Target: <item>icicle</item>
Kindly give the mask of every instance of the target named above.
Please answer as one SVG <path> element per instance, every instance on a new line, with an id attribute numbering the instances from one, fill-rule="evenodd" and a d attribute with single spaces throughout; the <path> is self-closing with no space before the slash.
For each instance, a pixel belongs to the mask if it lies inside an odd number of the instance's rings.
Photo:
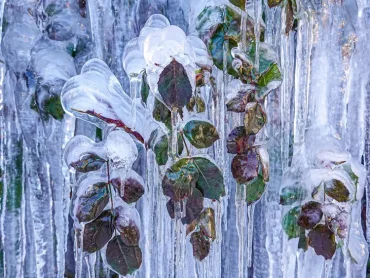
<path id="1" fill-rule="evenodd" d="M 244 238 L 245 232 L 246 214 L 245 216 L 246 198 L 246 186 L 241 184 L 242 185 L 237 185 L 236 196 L 235 195 L 236 217 L 236 224 L 238 235 L 239 241 L 238 254 L 238 258 L 239 278 L 243 278 L 244 276 L 244 272 L 245 252 L 244 254 L 245 246 L 245 240 Z"/>
<path id="2" fill-rule="evenodd" d="M 247 254 L 247 259 L 248 267 L 251 267 L 252 265 L 252 259 L 253 241 L 253 236 L 254 218 L 254 211 L 255 205 L 254 203 L 248 206 L 248 231 Z"/>

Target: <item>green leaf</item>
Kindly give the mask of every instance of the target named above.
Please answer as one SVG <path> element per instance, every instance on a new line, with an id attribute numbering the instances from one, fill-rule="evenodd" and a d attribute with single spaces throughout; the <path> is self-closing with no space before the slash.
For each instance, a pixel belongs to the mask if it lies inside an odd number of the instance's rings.
<path id="1" fill-rule="evenodd" d="M 325 225 L 320 224 L 316 226 L 309 232 L 308 237 L 308 244 L 313 248 L 314 248 L 316 254 L 319 255 L 323 256 L 326 260 L 332 258 L 336 250 L 336 246 L 335 237 L 334 233 Z"/>
<path id="2" fill-rule="evenodd" d="M 198 179 L 199 173 L 196 166 L 194 164 L 192 159 L 186 158 L 182 158 L 171 167 L 172 168 L 168 168 L 162 181 L 162 186 L 164 194 L 170 198 L 175 201 L 179 201 L 189 196 L 195 187 L 195 184 Z"/>
<path id="3" fill-rule="evenodd" d="M 290 205 L 296 202 L 296 201 L 300 201 L 304 199 L 307 194 L 307 191 L 303 188 L 300 186 L 289 186 L 281 189 L 280 198 L 280 204 L 283 205 Z"/>
<path id="4" fill-rule="evenodd" d="M 201 113 L 205 112 L 205 103 L 202 97 L 198 96 L 195 97 L 196 107 L 197 113 Z"/>
<path id="5" fill-rule="evenodd" d="M 147 82 L 147 77 L 146 70 L 143 74 L 142 78 L 141 91 L 141 97 L 143 101 L 146 105 L 147 102 L 147 99 L 149 95 L 150 89 L 150 88 Z"/>
<path id="6" fill-rule="evenodd" d="M 246 4 L 246 0 L 229 0 L 231 4 L 232 4 L 238 7 L 243 10 L 245 10 Z"/>
<path id="7" fill-rule="evenodd" d="M 185 224 L 189 224 L 195 220 L 199 217 L 203 209 L 203 197 L 200 191 L 195 188 L 194 187 L 192 194 L 187 198 L 185 211 L 186 209 L 186 216 L 181 219 L 182 223 Z M 175 209 L 175 201 L 171 199 L 170 199 L 167 204 L 167 210 L 171 218 L 175 219 L 174 207 Z M 180 201 L 181 206 L 181 210 L 183 210 L 183 203 L 184 202 Z"/>
<path id="8" fill-rule="evenodd" d="M 219 139 L 219 136 L 217 131 L 215 127 L 210 123 L 205 121 L 192 120 L 188 122 L 187 122 L 183 130 L 183 132 L 185 136 L 189 141 L 192 145 L 199 149 L 200 148 L 207 148 L 211 146 L 215 141 Z"/>
<path id="9" fill-rule="evenodd" d="M 227 72 L 235 77 L 238 77 L 238 73 L 232 68 L 232 62 L 231 49 L 237 46 L 240 40 L 241 20 L 241 16 L 239 12 L 229 6 L 223 5 L 225 6 L 207 6 L 197 18 L 196 23 L 196 27 L 201 37 L 205 42 L 217 68 L 223 71 L 223 49 L 224 41 L 228 42 L 227 61 Z M 249 41 L 254 40 L 254 23 L 251 17 L 248 17 L 246 29 L 247 31 L 247 40 Z"/>
<path id="10" fill-rule="evenodd" d="M 268 5 L 270 8 L 274 7 L 278 5 L 283 1 L 281 0 L 268 0 Z"/>
<path id="11" fill-rule="evenodd" d="M 230 133 L 227 138 L 227 152 L 231 154 L 243 154 L 253 147 L 255 140 L 255 135 L 248 135 L 246 134 L 244 126 L 240 126 L 235 128 L 230 132 Z"/>
<path id="12" fill-rule="evenodd" d="M 94 219 L 100 215 L 103 211 L 106 205 L 108 204 L 109 198 L 107 187 L 107 183 L 101 182 L 93 185 L 88 188 L 85 193 L 79 196 L 76 201 L 76 209 L 75 213 L 77 218 L 80 222 L 88 222 Z"/>
<path id="13" fill-rule="evenodd" d="M 300 249 L 304 249 L 302 250 L 307 251 L 308 247 L 308 239 L 305 234 L 305 229 L 301 227 L 300 230 L 300 234 L 298 244 L 298 248 Z"/>
<path id="14" fill-rule="evenodd" d="M 113 239 L 109 241 L 106 251 L 106 260 L 109 266 L 116 272 L 121 275 L 125 276 L 131 274 L 141 266 L 142 260 L 142 254 L 141 249 L 137 246 L 129 246 L 124 243 L 120 236 L 116 235 Z"/>
<path id="15" fill-rule="evenodd" d="M 162 102 L 157 99 L 155 99 L 153 113 L 153 118 L 157 121 L 164 123 L 164 124 L 168 129 L 170 131 L 172 130 L 171 121 L 171 112 Z"/>
<path id="16" fill-rule="evenodd" d="M 145 191 L 144 187 L 140 181 L 139 180 L 132 177 L 129 177 L 125 179 L 124 184 L 124 196 L 120 198 L 122 198 L 127 204 L 133 203 L 139 200 L 144 193 Z M 121 192 L 121 179 L 119 178 L 115 178 L 111 180 L 112 185 L 119 191 L 117 192 Z"/>
<path id="17" fill-rule="evenodd" d="M 195 165 L 199 172 L 199 177 L 196 183 L 196 187 L 203 195 L 206 198 L 214 200 L 219 200 L 220 197 L 225 195 L 225 188 L 224 181 L 222 173 L 218 167 L 212 162 L 206 158 L 202 157 L 194 157 L 193 160 Z"/>
<path id="18" fill-rule="evenodd" d="M 321 209 L 321 204 L 317 202 L 311 201 L 302 206 L 300 214 L 297 221 L 297 224 L 305 229 L 312 229 L 315 225 L 319 223 L 323 215 L 323 213 Z"/>
<path id="19" fill-rule="evenodd" d="M 98 170 L 102 167 L 104 163 L 106 163 L 105 159 L 104 159 L 93 153 L 84 153 L 77 162 L 73 162 L 69 165 L 74 168 L 77 171 L 84 173 Z"/>
<path id="20" fill-rule="evenodd" d="M 349 196 L 350 194 L 344 183 L 338 180 L 334 179 L 329 182 L 326 182 L 325 185 L 325 193 L 332 198 L 338 201 L 339 202 L 345 202 L 349 201 Z"/>
<path id="21" fill-rule="evenodd" d="M 270 83 L 277 80 L 277 81 L 281 81 L 282 80 L 282 76 L 279 68 L 277 64 L 275 63 L 271 65 L 268 70 L 262 73 L 258 79 L 257 84 L 258 82 L 258 86 L 263 87 L 267 86 Z"/>
<path id="22" fill-rule="evenodd" d="M 176 60 L 172 60 L 172 62 L 164 68 L 160 75 L 158 83 L 158 90 L 162 98 L 166 105 L 172 109 L 176 108 L 180 108 L 186 105 L 189 101 L 192 95 L 192 88 L 188 77 L 185 68 L 178 62 Z"/>
<path id="23" fill-rule="evenodd" d="M 61 104 L 60 97 L 56 95 L 52 95 L 51 97 L 44 101 L 42 110 L 46 113 L 51 115 L 54 119 L 58 120 L 62 120 L 64 116 L 65 113 Z"/>
<path id="24" fill-rule="evenodd" d="M 225 39 L 227 35 L 225 34 L 224 27 L 223 25 L 220 25 L 217 29 L 213 36 L 210 40 L 208 45 L 208 49 L 213 59 L 215 66 L 221 70 L 223 70 L 223 66 L 224 44 L 225 40 L 228 44 L 227 59 L 227 73 L 235 77 L 238 77 L 238 74 L 232 66 L 232 62 L 233 58 L 230 52 L 232 48 L 237 47 L 237 41 L 233 40 L 232 38 L 228 38 L 228 40 Z"/>
<path id="25" fill-rule="evenodd" d="M 246 134 L 250 135 L 254 135 L 258 133 L 267 122 L 267 116 L 261 104 L 257 102 L 247 103 L 246 111 L 244 119 L 244 125 L 246 130 Z"/>
<path id="26" fill-rule="evenodd" d="M 196 232 L 192 233 L 190 240 L 191 245 L 192 243 L 193 251 L 193 256 L 199 260 L 200 261 L 201 261 L 208 256 L 210 249 L 210 243 L 208 239 L 199 231 L 200 232 Z"/>
<path id="27" fill-rule="evenodd" d="M 156 161 L 159 166 L 164 165 L 167 163 L 168 157 L 168 139 L 167 135 L 163 135 L 155 145 L 153 150 L 156 156 Z"/>
<path id="28" fill-rule="evenodd" d="M 265 183 L 263 179 L 263 176 L 259 175 L 258 176 L 258 177 L 247 183 L 246 182 L 247 190 L 246 188 L 247 193 L 246 200 L 248 204 L 249 205 L 251 205 L 253 203 L 258 201 L 262 196 L 265 190 Z"/>
<path id="29" fill-rule="evenodd" d="M 101 215 L 93 221 L 86 224 L 83 231 L 84 232 L 83 239 L 83 252 L 93 253 L 99 250 L 105 246 L 107 242 L 111 239 L 113 232 L 114 228 L 112 224 L 112 216 L 111 211 L 107 210 L 103 211 Z"/>
<path id="30" fill-rule="evenodd" d="M 283 218 L 282 222 L 282 226 L 289 239 L 295 238 L 299 237 L 301 232 L 299 227 L 297 223 L 298 217 L 300 213 L 300 208 L 301 207 L 297 206 L 288 211 Z"/>
<path id="31" fill-rule="evenodd" d="M 255 151 L 254 150 L 250 150 L 245 154 L 237 155 L 233 158 L 231 166 L 231 169 L 234 179 L 240 184 L 246 183 L 254 179 L 258 176 L 258 172 L 259 166 L 258 157 Z"/>

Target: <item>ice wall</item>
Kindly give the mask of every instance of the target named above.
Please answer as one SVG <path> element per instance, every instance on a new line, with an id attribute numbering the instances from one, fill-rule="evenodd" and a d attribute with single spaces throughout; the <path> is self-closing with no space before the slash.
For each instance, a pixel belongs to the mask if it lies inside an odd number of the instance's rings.
<path id="1" fill-rule="evenodd" d="M 212 245 L 210 256 L 200 263 L 194 260 L 189 239 L 176 239 L 176 225 L 167 214 L 165 197 L 160 186 L 161 180 L 157 167 L 153 166 L 141 173 L 149 185 L 137 206 L 141 219 L 143 265 L 132 277 L 187 277 L 366 277 L 366 265 L 353 266 L 348 256 L 338 251 L 331 262 L 326 262 L 311 249 L 304 253 L 296 250 L 296 243 L 288 240 L 281 227 L 281 221 L 286 209 L 279 204 L 279 192 L 286 174 L 292 172 L 294 178 L 301 179 L 300 173 L 306 166 L 309 149 L 321 144 L 320 137 L 326 134 L 337 138 L 343 151 L 348 151 L 356 162 L 368 165 L 370 157 L 369 118 L 367 111 L 370 101 L 367 95 L 369 88 L 369 50 L 370 10 L 366 1 L 304 1 L 298 0 L 297 28 L 287 36 L 285 32 L 285 11 L 280 7 L 268 8 L 267 1 L 250 3 L 262 8 L 266 28 L 265 41 L 277 51 L 284 79 L 281 87 L 270 94 L 265 104 L 269 120 L 262 139 L 270 154 L 270 180 L 263 198 L 254 207 L 254 218 L 245 206 L 237 209 L 236 184 L 229 170 L 231 158 L 226 152 L 226 136 L 234 126 L 241 123 L 240 117 L 225 111 L 225 89 L 231 78 L 215 68 L 217 94 L 208 101 L 208 117 L 216 126 L 221 137 L 210 153 L 223 171 L 227 193 L 220 203 L 210 202 L 216 213 L 217 239 Z M 1 22 L 0 97 L 0 198 L 1 202 L 0 235 L 0 277 L 109 277 L 114 275 L 104 265 L 98 251 L 95 255 L 83 255 L 76 250 L 72 219 L 69 215 L 71 186 L 78 178 L 69 173 L 63 159 L 63 147 L 74 134 L 82 134 L 99 141 L 95 126 L 61 113 L 51 113 L 49 108 L 67 80 L 80 72 L 84 63 L 91 58 L 103 59 L 129 94 L 129 79 L 124 71 L 121 57 L 126 43 L 137 36 L 151 14 L 159 13 L 165 15 L 173 25 L 179 26 L 188 34 L 196 34 L 195 19 L 205 6 L 227 4 L 227 0 L 106 0 L 44 1 L 2 0 L 0 7 Z M 368 177 L 364 199 L 356 204 L 352 222 L 359 231 L 363 230 L 370 245 L 370 214 Z M 176 240 L 186 247 L 181 265 L 174 266 Z M 154 154 L 150 151 L 142 156 L 147 165 L 155 165 Z M 203 93 L 207 95 L 212 89 L 206 86 Z"/>

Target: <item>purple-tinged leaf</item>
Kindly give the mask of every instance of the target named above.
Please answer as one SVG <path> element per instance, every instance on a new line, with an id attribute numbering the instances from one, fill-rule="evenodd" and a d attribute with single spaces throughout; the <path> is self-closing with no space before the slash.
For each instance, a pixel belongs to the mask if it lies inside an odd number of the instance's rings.
<path id="1" fill-rule="evenodd" d="M 111 238 L 114 230 L 111 211 L 105 210 L 107 211 L 103 211 L 101 215 L 93 221 L 86 224 L 84 228 L 83 243 L 83 252 L 93 253 L 103 248 L 106 244 Z"/>
<path id="2" fill-rule="evenodd" d="M 81 156 L 80 158 L 77 162 L 73 162 L 69 165 L 72 167 L 77 171 L 84 173 L 92 171 L 95 171 L 100 169 L 106 161 L 104 159 L 93 153 L 86 153 L 82 155 Z"/>
<path id="3" fill-rule="evenodd" d="M 192 88 L 188 77 L 185 69 L 182 64 L 173 59 L 172 62 L 164 68 L 160 75 L 158 83 L 158 90 L 165 104 L 172 109 L 176 108 L 180 108 L 186 105 L 189 101 L 192 95 Z"/>
<path id="4" fill-rule="evenodd" d="M 76 200 L 76 207 L 75 214 L 77 218 L 80 222 L 88 222 L 94 219 L 100 215 L 103 211 L 106 205 L 108 204 L 109 198 L 107 187 L 107 183 L 103 182 L 100 182 L 93 185 L 83 194 L 79 196 Z"/>
<path id="5" fill-rule="evenodd" d="M 170 198 L 175 201 L 179 201 L 189 196 L 195 187 L 195 184 L 198 179 L 199 175 L 197 168 L 194 164 L 192 159 L 186 158 L 182 158 L 171 167 L 172 168 L 168 168 L 162 181 L 162 186 L 164 194 Z"/>
<path id="6" fill-rule="evenodd" d="M 333 232 L 325 225 L 320 224 L 316 226 L 309 232 L 308 237 L 309 238 L 308 243 L 312 248 L 314 248 L 316 254 L 319 255 L 323 256 L 326 260 L 332 258 L 336 250 L 336 245 L 335 236 Z"/>
<path id="7" fill-rule="evenodd" d="M 192 194 L 187 198 L 186 203 L 186 216 L 181 219 L 182 223 L 185 224 L 189 224 L 195 220 L 199 217 L 203 209 L 203 197 L 201 193 L 198 189 L 194 188 Z M 175 201 L 171 199 L 170 199 L 167 204 L 167 210 L 171 218 L 175 218 L 174 208 L 175 206 Z M 181 206 L 181 210 L 183 210 L 183 203 L 184 202 L 180 201 Z"/>
<path id="8" fill-rule="evenodd" d="M 317 202 L 311 201 L 302 206 L 300 214 L 297 222 L 299 226 L 300 226 L 306 229 L 312 229 L 315 225 L 319 223 L 323 215 L 323 213 L 321 209 L 321 204 Z"/>
<path id="9" fill-rule="evenodd" d="M 255 135 L 248 135 L 246 134 L 244 126 L 240 126 L 233 129 L 228 136 L 227 141 L 227 149 L 228 153 L 233 154 L 243 154 L 253 147 L 255 140 Z"/>
<path id="10" fill-rule="evenodd" d="M 135 202 L 139 199 L 141 198 L 145 191 L 143 184 L 137 179 L 133 177 L 128 177 L 124 182 L 124 195 L 122 198 L 125 202 L 129 204 Z M 119 191 L 117 192 L 121 192 L 121 179 L 119 178 L 113 178 L 111 181 L 112 185 Z"/>
<path id="11" fill-rule="evenodd" d="M 208 256 L 210 249 L 210 241 L 200 232 L 195 232 L 191 234 L 190 242 L 191 242 L 193 249 L 193 256 L 199 260 L 200 261 L 201 261 Z"/>
<path id="12" fill-rule="evenodd" d="M 110 240 L 107 246 L 106 253 L 106 260 L 109 266 L 116 272 L 121 275 L 125 276 L 131 274 L 141 266 L 142 260 L 142 253 L 140 247 L 136 246 L 129 246 L 125 244 L 120 236 L 116 236 Z"/>
<path id="13" fill-rule="evenodd" d="M 233 176 L 238 183 L 241 184 L 247 183 L 247 182 L 252 180 L 258 176 L 258 172 L 259 164 L 257 155 L 255 151 L 254 150 L 250 150 L 247 154 L 238 155 L 233 158 L 232 162 L 231 169 Z"/>

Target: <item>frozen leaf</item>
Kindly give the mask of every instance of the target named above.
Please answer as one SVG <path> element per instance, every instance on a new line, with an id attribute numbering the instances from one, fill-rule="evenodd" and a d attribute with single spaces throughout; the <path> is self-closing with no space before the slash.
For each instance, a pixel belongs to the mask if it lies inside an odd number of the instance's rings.
<path id="1" fill-rule="evenodd" d="M 199 220 L 199 224 L 198 224 L 203 235 L 213 241 L 216 237 L 215 220 L 214 210 L 211 208 L 206 208 L 201 214 Z"/>
<path id="2" fill-rule="evenodd" d="M 232 57 L 230 52 L 232 48 L 237 47 L 239 40 L 240 42 L 241 16 L 236 10 L 226 5 L 224 6 L 207 6 L 197 18 L 196 24 L 196 28 L 200 34 L 200 37 L 207 43 L 209 51 L 217 68 L 223 70 L 223 52 L 224 42 L 228 43 L 227 62 L 227 72 L 233 76 L 238 77 L 238 74 L 232 66 Z M 252 18 L 248 16 L 246 29 L 247 31 L 247 40 L 254 40 L 254 23 Z"/>
<path id="3" fill-rule="evenodd" d="M 199 177 L 196 183 L 196 187 L 202 194 L 206 198 L 213 200 L 219 200 L 220 197 L 225 195 L 225 188 L 224 181 L 222 173 L 218 167 L 212 162 L 208 159 L 204 157 L 194 157 L 193 160 L 196 167 L 199 172 Z"/>
<path id="4" fill-rule="evenodd" d="M 142 100 L 145 104 L 147 103 L 147 99 L 149 95 L 150 89 L 150 88 L 147 82 L 147 75 L 145 71 L 144 72 L 142 76 L 141 92 L 141 96 Z"/>
<path id="5" fill-rule="evenodd" d="M 110 240 L 107 246 L 106 253 L 106 260 L 109 266 L 116 272 L 121 275 L 125 276 L 131 274 L 141 266 L 142 260 L 142 254 L 141 249 L 137 246 L 129 246 L 124 243 L 120 236 L 116 236 L 111 240 Z"/>
<path id="6" fill-rule="evenodd" d="M 195 189 L 194 187 L 192 194 L 187 198 L 186 203 L 186 216 L 181 219 L 183 224 L 189 224 L 191 223 L 199 217 L 203 209 L 203 197 L 199 190 Z M 167 210 L 171 218 L 175 218 L 174 208 L 175 204 L 174 200 L 170 199 L 167 204 Z M 184 202 L 180 201 L 182 211 L 184 209 L 183 207 L 183 203 Z"/>
<path id="7" fill-rule="evenodd" d="M 135 202 L 139 199 L 141 198 L 145 191 L 144 187 L 142 183 L 142 179 L 140 179 L 134 176 L 130 176 L 125 179 L 124 184 L 124 196 L 121 198 L 128 204 Z M 119 178 L 113 178 L 111 181 L 112 185 L 119 191 L 117 192 L 121 192 L 121 179 Z"/>
<path id="8" fill-rule="evenodd" d="M 197 113 L 201 113 L 205 112 L 205 103 L 202 97 L 198 96 L 196 96 L 195 99 L 196 105 L 196 109 Z"/>
<path id="9" fill-rule="evenodd" d="M 243 10 L 245 10 L 246 6 L 246 0 L 230 0 L 230 3 L 238 7 Z"/>
<path id="10" fill-rule="evenodd" d="M 277 64 L 272 64 L 269 68 L 268 70 L 261 74 L 259 78 L 258 79 L 258 86 L 263 87 L 267 86 L 267 85 L 273 81 L 277 80 L 281 80 L 282 77 L 281 74 L 280 70 Z"/>
<path id="11" fill-rule="evenodd" d="M 282 223 L 283 228 L 288 237 L 288 239 L 296 238 L 300 236 L 300 228 L 297 223 L 297 220 L 300 213 L 300 208 L 301 207 L 297 206 L 288 211 L 283 218 Z"/>
<path id="12" fill-rule="evenodd" d="M 283 205 L 290 205 L 298 201 L 299 201 L 303 200 L 307 193 L 305 189 L 301 187 L 297 186 L 289 186 L 281 189 L 280 196 L 280 204 Z"/>
<path id="13" fill-rule="evenodd" d="M 103 211 L 101 215 L 93 221 L 86 224 L 84 228 L 83 243 L 83 251 L 90 253 L 94 253 L 104 247 L 105 245 L 111 238 L 114 230 L 111 211 L 105 210 L 107 211 Z"/>
<path id="14" fill-rule="evenodd" d="M 247 154 L 237 155 L 233 158 L 232 162 L 231 169 L 233 176 L 238 183 L 241 184 L 245 183 L 252 180 L 258 176 L 258 170 L 259 166 L 258 159 L 256 152 L 254 150 L 250 150 Z"/>
<path id="15" fill-rule="evenodd" d="M 99 182 L 90 186 L 83 194 L 77 197 L 76 204 L 76 208 L 75 215 L 80 222 L 86 222 L 90 221 L 94 219 L 101 214 L 107 204 L 108 204 L 109 198 L 107 187 L 107 183 L 103 182 Z"/>
<path id="16" fill-rule="evenodd" d="M 170 64 L 166 66 L 160 75 L 158 83 L 158 90 L 164 101 L 166 105 L 172 109 L 176 108 L 180 108 L 188 103 L 192 95 L 192 88 L 188 77 L 185 68 L 180 63 L 175 60 L 173 60 Z"/>
<path id="17" fill-rule="evenodd" d="M 302 227 L 306 229 L 312 229 L 315 225 L 319 223 L 323 215 L 323 213 L 321 209 L 321 204 L 317 202 L 311 201 L 302 206 L 300 214 L 297 221 L 297 224 Z"/>
<path id="18" fill-rule="evenodd" d="M 308 235 L 308 244 L 313 248 L 314 248 L 316 254 L 319 255 L 323 256 L 326 260 L 332 258 L 336 250 L 336 246 L 335 237 L 334 233 L 325 225 L 319 224 L 310 231 Z"/>
<path id="19" fill-rule="evenodd" d="M 217 131 L 215 127 L 210 123 L 205 121 L 192 120 L 188 122 L 187 122 L 183 130 L 183 132 L 185 136 L 189 141 L 192 145 L 199 149 L 200 148 L 207 148 L 211 146 L 215 141 L 219 139 L 219 136 Z"/>
<path id="20" fill-rule="evenodd" d="M 233 129 L 228 136 L 227 141 L 227 149 L 228 153 L 233 154 L 243 154 L 253 147 L 255 139 L 255 135 L 248 135 L 246 134 L 244 126 L 240 126 Z"/>
<path id="21" fill-rule="evenodd" d="M 249 206 L 250 205 L 259 200 L 262 196 L 265 190 L 265 186 L 266 186 L 262 176 L 260 175 L 258 175 L 258 177 L 246 183 L 247 189 L 246 188 L 247 193 L 246 200 Z"/>
<path id="22" fill-rule="evenodd" d="M 153 150 L 156 156 L 156 161 L 159 166 L 164 165 L 165 165 L 168 159 L 168 139 L 167 135 L 163 135 L 155 145 Z"/>
<path id="23" fill-rule="evenodd" d="M 46 113 L 51 115 L 54 119 L 58 120 L 62 120 L 64 116 L 65 113 L 61 104 L 60 97 L 56 95 L 51 95 L 50 97 L 43 102 L 42 106 L 43 106 L 42 110 Z"/>
<path id="24" fill-rule="evenodd" d="M 269 181 L 269 171 L 270 173 L 269 166 L 269 156 L 267 150 L 263 147 L 259 146 L 261 147 L 257 147 L 256 150 L 259 160 L 260 163 L 263 180 L 266 182 Z"/>
<path id="25" fill-rule="evenodd" d="M 268 0 L 268 5 L 270 8 L 274 7 L 278 5 L 283 1 L 281 0 Z"/>
<path id="26" fill-rule="evenodd" d="M 189 196 L 195 187 L 195 184 L 198 179 L 199 173 L 196 166 L 194 164 L 192 159 L 186 158 L 182 158 L 171 167 L 172 168 L 168 168 L 162 181 L 162 186 L 164 194 L 170 198 L 175 201 L 179 201 Z"/>
<path id="27" fill-rule="evenodd" d="M 254 103 L 248 103 L 246 107 L 246 111 L 244 121 L 244 125 L 246 130 L 246 134 L 251 135 L 257 134 L 267 122 L 267 116 L 261 104 L 256 102 L 252 102 Z"/>
<path id="28" fill-rule="evenodd" d="M 104 159 L 93 153 L 85 153 L 81 155 L 80 160 L 71 163 L 70 166 L 71 166 L 77 171 L 85 173 L 87 172 L 99 170 L 103 165 L 106 161 Z"/>
<path id="29" fill-rule="evenodd" d="M 162 102 L 157 99 L 155 99 L 154 107 L 153 112 L 153 118 L 157 121 L 164 123 L 168 130 L 172 131 L 171 120 L 171 112 Z"/>
<path id="30" fill-rule="evenodd" d="M 193 112 L 194 111 L 195 103 L 196 105 L 195 98 L 193 95 L 187 104 L 186 107 L 189 112 Z"/>
<path id="31" fill-rule="evenodd" d="M 127 206 L 125 204 L 115 208 L 114 213 L 115 216 L 114 221 L 115 226 L 121 236 L 122 241 L 128 246 L 138 246 L 140 238 L 140 232 L 138 228 L 139 223 L 135 222 L 139 219 L 139 214 L 136 208 Z"/>
<path id="32" fill-rule="evenodd" d="M 300 249 L 304 249 L 302 250 L 307 251 L 308 247 L 308 239 L 305 234 L 305 229 L 301 227 L 300 230 L 300 234 L 298 244 L 298 248 Z"/>
<path id="33" fill-rule="evenodd" d="M 241 113 L 245 112 L 248 101 L 249 103 L 252 99 L 253 101 L 253 95 L 252 97 L 253 91 L 251 90 L 246 90 L 248 91 L 241 90 L 243 91 L 240 91 L 232 98 L 226 103 L 227 111 L 238 112 L 236 113 Z"/>
<path id="34" fill-rule="evenodd" d="M 338 201 L 339 202 L 346 202 L 349 200 L 349 196 L 350 194 L 348 190 L 342 181 L 335 179 L 325 183 L 325 193 L 332 198 Z"/>
<path id="35" fill-rule="evenodd" d="M 199 260 L 200 261 L 201 261 L 208 256 L 210 249 L 210 243 L 208 239 L 200 232 L 193 232 L 191 236 L 190 241 L 192 245 L 193 249 L 193 256 Z"/>
<path id="36" fill-rule="evenodd" d="M 292 0 L 288 0 L 286 3 L 285 8 L 285 20 L 286 18 L 285 25 L 285 33 L 287 36 L 292 29 L 294 24 L 294 16 L 293 5 Z"/>
<path id="37" fill-rule="evenodd" d="M 339 238 L 344 239 L 345 239 L 348 233 L 348 228 L 349 222 L 348 224 L 349 219 L 349 215 L 347 212 L 343 211 L 338 214 L 333 218 L 330 217 L 326 217 L 326 221 L 328 225 L 328 226 Z"/>

